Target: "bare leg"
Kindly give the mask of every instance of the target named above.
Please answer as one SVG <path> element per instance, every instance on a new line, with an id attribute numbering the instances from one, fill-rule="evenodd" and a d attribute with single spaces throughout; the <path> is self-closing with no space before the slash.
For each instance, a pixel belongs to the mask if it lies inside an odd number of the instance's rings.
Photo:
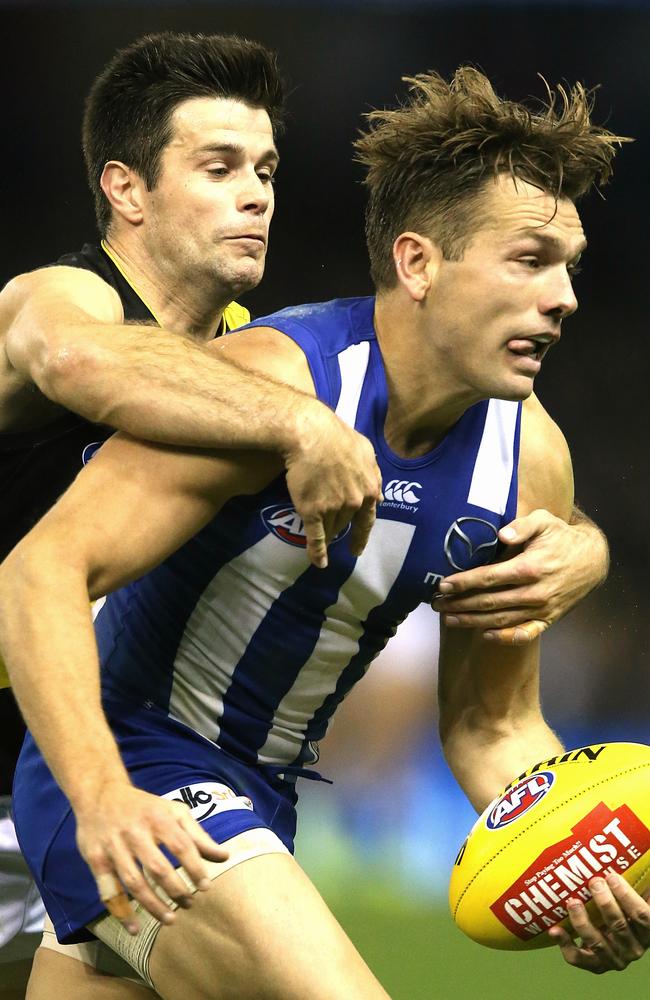
<path id="1" fill-rule="evenodd" d="M 149 970 L 160 996 L 167 1000 L 285 1000 L 385 1000 L 388 996 L 345 934 L 306 875 L 290 855 L 270 854 L 246 860 L 214 880 L 209 891 L 195 894 L 191 910 L 178 910 L 174 925 L 161 927 L 152 948 Z"/>

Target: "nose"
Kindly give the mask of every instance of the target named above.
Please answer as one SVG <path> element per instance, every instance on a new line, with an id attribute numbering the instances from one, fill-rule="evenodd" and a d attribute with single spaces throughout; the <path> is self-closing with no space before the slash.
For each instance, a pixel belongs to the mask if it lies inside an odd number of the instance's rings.
<path id="1" fill-rule="evenodd" d="M 548 281 L 544 289 L 542 300 L 540 304 L 540 310 L 544 315 L 548 315 L 560 320 L 574 313 L 578 307 L 578 303 L 567 267 L 562 265 L 549 272 Z"/>
<path id="2" fill-rule="evenodd" d="M 256 171 L 252 170 L 243 178 L 238 200 L 240 210 L 256 214 L 263 215 L 268 208 L 272 198 L 272 185 L 268 182 L 264 183 Z"/>

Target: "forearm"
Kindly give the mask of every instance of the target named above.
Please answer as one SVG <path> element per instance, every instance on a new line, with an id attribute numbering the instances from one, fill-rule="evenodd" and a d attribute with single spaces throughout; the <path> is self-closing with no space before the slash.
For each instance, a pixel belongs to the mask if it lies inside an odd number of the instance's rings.
<path id="1" fill-rule="evenodd" d="M 51 346 L 32 373 L 41 391 L 55 402 L 96 423 L 101 423 L 151 441 L 186 446 L 272 450 L 284 454 L 294 448 L 299 438 L 309 433 L 309 421 L 322 404 L 309 396 L 255 372 L 249 371 L 205 346 L 166 331 L 144 327 L 92 324 L 92 328 L 67 327 L 59 338 L 51 337 Z"/>
<path id="2" fill-rule="evenodd" d="M 593 586 L 598 586 L 603 583 L 608 574 L 610 563 L 608 542 L 604 533 L 586 513 L 578 506 L 574 504 L 569 524 L 580 532 L 591 558 L 591 564 L 594 581 Z"/>
<path id="3" fill-rule="evenodd" d="M 91 803 L 98 789 L 110 782 L 128 783 L 128 778 L 101 707 L 97 650 L 92 625 L 87 588 L 81 574 L 68 568 L 60 554 L 40 549 L 37 559 L 23 543 L 12 553 L 0 569 L 0 653 L 5 661 L 21 711 L 56 779 L 75 808 Z"/>
<path id="4" fill-rule="evenodd" d="M 463 720 L 449 732 L 443 743 L 444 753 L 453 774 L 477 812 L 481 812 L 503 787 L 535 763 L 551 758 L 562 750 L 562 744 L 539 714 L 527 719 L 518 719 L 510 724 L 492 725 L 487 722 L 473 722 L 469 719 Z"/>

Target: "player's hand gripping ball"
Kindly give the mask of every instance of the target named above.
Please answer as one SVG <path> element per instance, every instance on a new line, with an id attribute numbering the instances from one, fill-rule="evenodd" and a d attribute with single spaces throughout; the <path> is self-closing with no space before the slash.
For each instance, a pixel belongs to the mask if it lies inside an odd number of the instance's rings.
<path id="1" fill-rule="evenodd" d="M 556 945 L 546 932 L 559 923 L 572 933 L 565 906 L 569 898 L 583 899 L 594 925 L 602 921 L 591 900 L 590 879 L 613 872 L 622 875 L 637 892 L 644 893 L 650 886 L 650 746 L 630 743 L 615 743 L 579 748 L 534 766 L 510 784 L 481 814 L 460 850 L 453 869 L 450 886 L 450 906 L 456 924 L 472 939 L 491 948 L 525 950 Z"/>

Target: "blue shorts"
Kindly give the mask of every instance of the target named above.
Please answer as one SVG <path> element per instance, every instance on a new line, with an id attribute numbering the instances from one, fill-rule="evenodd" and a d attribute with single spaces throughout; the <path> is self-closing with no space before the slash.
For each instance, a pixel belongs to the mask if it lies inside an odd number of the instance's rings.
<path id="1" fill-rule="evenodd" d="M 274 775 L 272 769 L 241 762 L 154 706 L 147 708 L 111 698 L 103 706 L 133 784 L 147 792 L 187 801 L 195 817 L 216 841 L 223 842 L 238 834 L 256 828 L 271 829 L 291 852 L 296 828 L 295 782 Z M 13 792 L 13 812 L 19 844 L 41 893 L 46 908 L 61 943 L 74 943 L 94 938 L 85 925 L 106 911 L 99 897 L 94 878 L 76 846 L 76 822 L 69 803 L 56 782 L 29 732 L 18 761 Z M 179 862 L 165 851 L 175 867 Z"/>

